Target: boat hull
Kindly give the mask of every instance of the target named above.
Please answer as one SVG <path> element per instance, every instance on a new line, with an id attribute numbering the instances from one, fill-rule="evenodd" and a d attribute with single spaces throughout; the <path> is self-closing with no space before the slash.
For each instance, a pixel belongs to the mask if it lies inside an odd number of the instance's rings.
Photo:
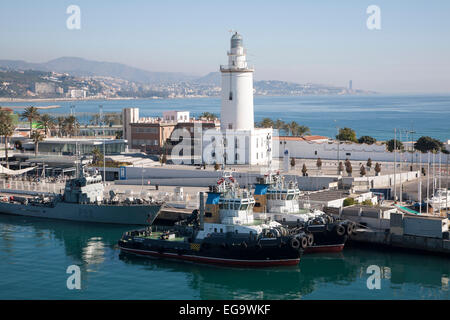
<path id="1" fill-rule="evenodd" d="M 136 236 L 128 233 L 124 235 L 118 243 L 119 248 L 124 252 L 144 256 L 167 258 L 202 263 L 231 266 L 252 267 L 286 266 L 298 264 L 303 250 L 292 247 L 290 243 L 291 237 L 267 238 L 262 238 L 258 239 L 242 234 L 214 234 L 207 238 L 198 241 L 190 242 L 191 236 L 186 234 L 187 237 L 175 241 L 163 240 L 141 232 Z"/>
<path id="2" fill-rule="evenodd" d="M 345 244 L 333 244 L 331 245 L 314 245 L 305 249 L 305 254 L 314 253 L 328 253 L 339 252 L 343 251 Z"/>
<path id="3" fill-rule="evenodd" d="M 118 224 L 133 225 L 149 225 L 153 221 L 160 211 L 162 204 L 138 205 L 127 205 L 123 206 L 113 205 L 82 204 L 74 203 L 56 202 L 54 206 L 46 205 L 36 205 L 4 202 L 0 202 L 0 213 L 14 215 L 35 217 L 85 222 Z"/>
<path id="4" fill-rule="evenodd" d="M 144 250 L 125 248 L 119 246 L 122 251 L 142 256 L 149 256 L 159 258 L 164 258 L 180 260 L 193 262 L 227 266 L 246 267 L 264 267 L 287 266 L 294 266 L 299 264 L 300 258 L 287 259 L 273 260 L 259 260 L 237 259 L 228 259 L 215 257 L 211 257 L 198 255 L 186 255 L 174 253 L 160 253 L 156 251 L 148 250 Z"/>

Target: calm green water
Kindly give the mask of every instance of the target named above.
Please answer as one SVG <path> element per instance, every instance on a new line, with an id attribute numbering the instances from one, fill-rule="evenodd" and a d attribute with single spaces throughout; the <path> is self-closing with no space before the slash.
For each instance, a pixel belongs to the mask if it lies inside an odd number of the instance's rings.
<path id="1" fill-rule="evenodd" d="M 86 224 L 51 220 L 0 215 L 0 299 L 449 299 L 450 259 L 430 256 L 346 248 L 342 254 L 305 255 L 298 267 L 259 269 L 243 269 L 218 267 L 172 261 L 138 258 L 121 255 L 115 244 L 123 232 L 131 228 L 111 225 Z M 366 270 L 369 265 L 378 265 L 382 271 L 381 290 L 369 290 L 366 285 L 367 277 Z M 66 285 L 67 277 L 66 268 L 73 263 L 81 267 L 81 290 L 69 290 Z"/>

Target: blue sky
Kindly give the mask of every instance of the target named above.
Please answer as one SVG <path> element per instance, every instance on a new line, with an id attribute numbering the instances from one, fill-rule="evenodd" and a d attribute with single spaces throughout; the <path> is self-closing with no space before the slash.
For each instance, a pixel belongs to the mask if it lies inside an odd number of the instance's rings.
<path id="1" fill-rule="evenodd" d="M 230 29 L 237 30 L 243 35 L 250 63 L 256 67 L 255 78 L 344 85 L 352 78 L 354 87 L 390 93 L 450 93 L 450 1 L 443 0 L 427 1 L 334 0 L 222 1 L 209 0 L 159 1 L 54 0 L 28 1 L 24 0 L 4 1 L 0 2 L 0 59 L 13 59 L 40 62 L 63 56 L 73 56 L 102 61 L 118 62 L 153 71 L 173 71 L 201 75 L 218 70 L 219 65 L 226 63 L 226 51 L 229 46 Z M 68 30 L 66 9 L 71 3 L 81 7 L 81 30 Z M 373 4 L 381 8 L 381 30 L 368 30 L 366 8 Z"/>

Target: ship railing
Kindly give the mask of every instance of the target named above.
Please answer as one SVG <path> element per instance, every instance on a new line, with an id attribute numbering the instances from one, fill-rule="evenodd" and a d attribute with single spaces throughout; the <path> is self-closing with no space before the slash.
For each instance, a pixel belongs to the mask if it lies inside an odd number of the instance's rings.
<path id="1" fill-rule="evenodd" d="M 8 179 L 10 180 L 1 179 L 0 184 L 1 192 L 10 193 L 18 192 L 26 194 L 38 194 L 42 193 L 47 194 L 62 194 L 64 189 L 65 185 L 64 183 L 52 182 L 44 182 L 46 181 L 39 182 L 16 180 Z"/>

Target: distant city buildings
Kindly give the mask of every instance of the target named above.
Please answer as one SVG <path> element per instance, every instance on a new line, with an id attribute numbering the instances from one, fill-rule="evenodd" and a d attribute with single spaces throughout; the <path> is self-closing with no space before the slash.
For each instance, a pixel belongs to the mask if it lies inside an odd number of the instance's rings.
<path id="1" fill-rule="evenodd" d="M 83 99 L 87 97 L 87 93 L 86 90 L 78 89 L 71 89 L 69 92 L 70 98 L 79 99 Z"/>

